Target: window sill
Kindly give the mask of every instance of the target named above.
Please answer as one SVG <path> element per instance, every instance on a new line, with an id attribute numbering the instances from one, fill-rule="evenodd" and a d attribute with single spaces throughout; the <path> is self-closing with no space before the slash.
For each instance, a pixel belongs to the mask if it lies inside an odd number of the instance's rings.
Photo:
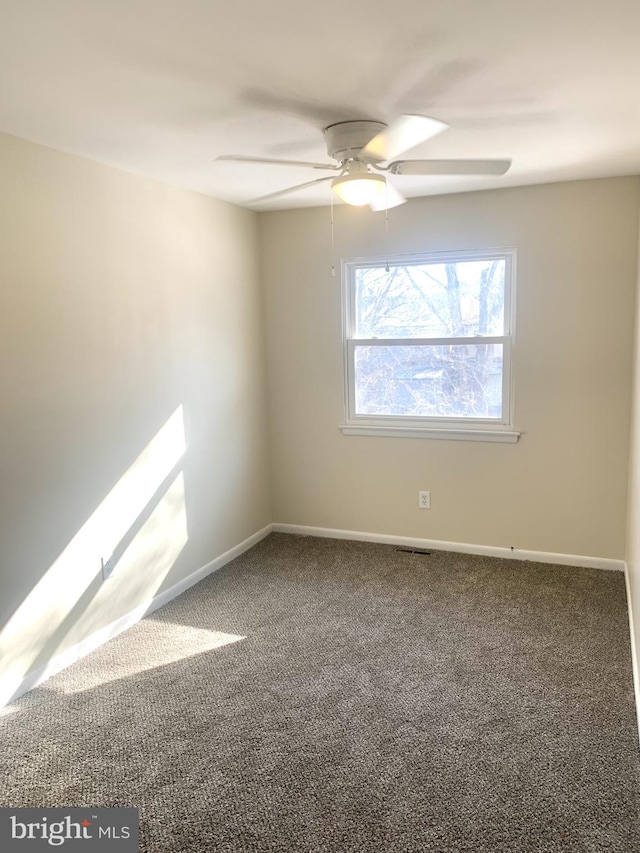
<path id="1" fill-rule="evenodd" d="M 503 443 L 517 443 L 520 433 L 515 431 L 507 430 L 459 429 L 418 428 L 399 426 L 380 426 L 348 425 L 344 424 L 339 427 L 344 435 L 411 438 L 490 442 Z"/>

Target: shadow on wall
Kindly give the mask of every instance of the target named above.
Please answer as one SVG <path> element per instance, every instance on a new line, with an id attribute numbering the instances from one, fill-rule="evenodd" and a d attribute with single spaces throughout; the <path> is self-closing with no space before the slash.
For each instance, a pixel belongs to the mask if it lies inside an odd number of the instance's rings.
<path id="1" fill-rule="evenodd" d="M 145 612 L 188 540 L 184 482 L 182 464 L 186 448 L 183 409 L 181 404 L 147 445 L 13 614 L 0 633 L 0 708 L 18 694 L 25 677 L 45 670 L 56 654 L 136 609 Z M 106 560 L 112 556 L 113 574 L 105 583 L 100 566 L 100 555 Z"/>

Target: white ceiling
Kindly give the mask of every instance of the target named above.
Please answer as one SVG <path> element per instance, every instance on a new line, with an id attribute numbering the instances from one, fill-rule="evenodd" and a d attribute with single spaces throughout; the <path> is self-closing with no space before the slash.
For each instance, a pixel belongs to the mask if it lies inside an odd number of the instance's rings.
<path id="1" fill-rule="evenodd" d="M 395 177 L 394 182 L 406 196 L 604 176 L 640 174 L 640 0 L 409 0 L 326 0 L 314 4 L 297 0 L 49 0 L 0 0 L 0 130 L 243 205 L 249 199 L 318 177 L 314 170 L 214 162 L 222 153 L 327 161 L 321 129 L 332 122 L 350 119 L 390 120 L 399 113 L 427 114 L 449 123 L 453 128 L 411 151 L 410 157 L 513 158 L 513 167 L 504 178 Z M 267 209 L 327 204 L 330 192 L 325 185 L 253 207 Z"/>

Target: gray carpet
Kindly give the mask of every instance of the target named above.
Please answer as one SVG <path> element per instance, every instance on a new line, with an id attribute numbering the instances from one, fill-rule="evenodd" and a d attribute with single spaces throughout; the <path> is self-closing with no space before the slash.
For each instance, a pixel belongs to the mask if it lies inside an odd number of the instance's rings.
<path id="1" fill-rule="evenodd" d="M 621 573 L 507 561 L 441 552 L 420 556 L 398 552 L 389 546 L 275 534 L 137 626 L 16 702 L 0 718 L 0 803 L 13 806 L 140 806 L 142 850 L 149 853 L 218 852 L 395 853 L 469 851 L 476 853 L 629 853 L 640 849 L 640 758 L 634 709 L 624 579 Z"/>

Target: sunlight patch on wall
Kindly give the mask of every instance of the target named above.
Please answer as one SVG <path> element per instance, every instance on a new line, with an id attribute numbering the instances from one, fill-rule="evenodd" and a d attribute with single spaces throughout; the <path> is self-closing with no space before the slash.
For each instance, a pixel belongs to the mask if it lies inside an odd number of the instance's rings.
<path id="1" fill-rule="evenodd" d="M 184 476 L 181 471 L 167 488 L 118 561 L 115 574 L 107 581 L 99 586 L 89 609 L 79 617 L 70 633 L 72 638 L 82 639 L 96 630 L 95 620 L 107 607 L 120 615 L 131 611 L 133 606 L 148 608 L 160 586 L 171 569 L 188 540 Z"/>
<path id="2" fill-rule="evenodd" d="M 161 622 L 154 619 L 147 619 L 138 623 L 127 636 L 127 641 L 120 643 L 116 641 L 102 648 L 91 662 L 85 661 L 59 674 L 53 687 L 56 691 L 69 694 L 90 690 L 111 682 L 139 675 L 143 672 L 170 665 L 179 661 L 209 652 L 245 639 L 245 636 L 197 628 L 187 625 Z"/>
<path id="3" fill-rule="evenodd" d="M 132 609 L 140 602 L 136 594 L 154 594 L 187 541 L 187 532 L 183 477 L 180 473 L 159 498 L 158 492 L 185 453 L 185 440 L 183 410 L 181 405 L 170 417 L 35 586 L 0 633 L 0 707 L 11 699 L 28 673 L 45 665 L 65 639 L 81 623 L 86 625 L 90 611 L 99 601 L 111 611 L 126 594 Z M 116 575 L 103 584 L 100 559 L 115 553 L 155 501 L 156 506 L 117 560 Z M 123 614 L 121 609 L 113 614 L 114 619 Z"/>

